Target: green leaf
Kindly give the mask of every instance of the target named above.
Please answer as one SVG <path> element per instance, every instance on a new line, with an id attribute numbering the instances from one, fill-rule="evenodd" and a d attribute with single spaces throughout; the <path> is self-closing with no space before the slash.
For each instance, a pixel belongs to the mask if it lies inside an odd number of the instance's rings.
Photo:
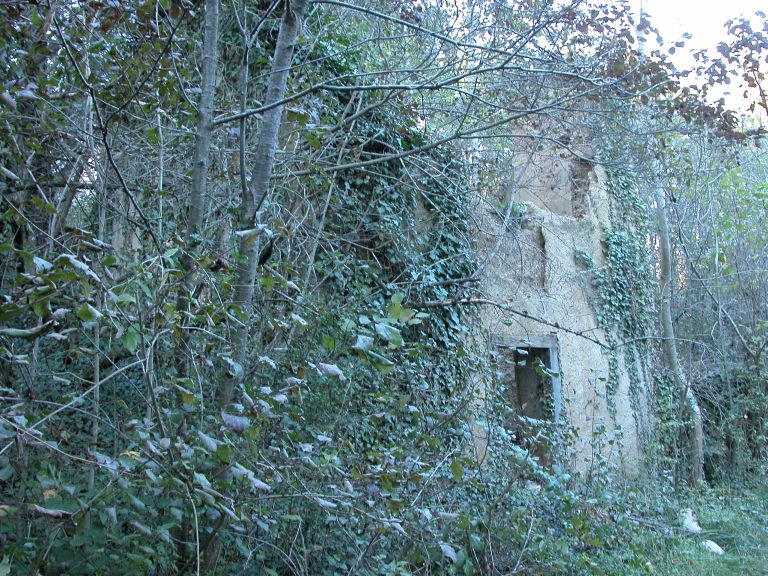
<path id="1" fill-rule="evenodd" d="M 337 508 L 337 504 L 333 502 L 315 495 L 314 499 L 322 508 L 329 509 L 333 509 Z"/>
<path id="2" fill-rule="evenodd" d="M 146 536 L 151 536 L 152 532 L 151 528 L 144 524 L 137 521 L 131 521 L 130 524 L 134 526 L 138 531 Z"/>
<path id="3" fill-rule="evenodd" d="M 210 482 L 206 477 L 204 474 L 195 472 L 193 475 L 198 484 L 199 484 L 204 488 L 209 488 L 210 486 Z"/>
<path id="4" fill-rule="evenodd" d="M 454 460 L 451 465 L 450 468 L 454 480 L 457 482 L 461 481 L 464 475 L 464 468 L 463 463 L 459 460 Z"/>
<path id="5" fill-rule="evenodd" d="M 50 299 L 48 298 L 44 298 L 35 301 L 32 305 L 32 308 L 34 312 L 38 317 L 43 318 L 48 317 L 51 312 Z"/>
<path id="6" fill-rule="evenodd" d="M 397 347 L 403 344 L 402 336 L 399 330 L 389 324 L 381 322 L 375 325 L 375 329 L 376 333 L 394 347 Z"/>
<path id="7" fill-rule="evenodd" d="M 265 287 L 266 291 L 270 291 L 273 289 L 275 280 L 273 276 L 271 275 L 263 275 L 260 280 L 263 286 Z"/>
<path id="8" fill-rule="evenodd" d="M 86 302 L 76 310 L 77 316 L 82 320 L 87 322 L 91 321 L 95 321 L 104 315 L 100 312 L 90 304 Z"/>
<path id="9" fill-rule="evenodd" d="M 187 411 L 196 409 L 195 408 L 198 404 L 198 400 L 196 394 L 188 390 L 177 384 L 176 388 L 180 396 L 183 406 Z"/>
<path id="10" fill-rule="evenodd" d="M 485 543 L 481 536 L 472 532 L 469 537 L 470 546 L 474 552 L 482 552 L 485 547 Z"/>
<path id="11" fill-rule="evenodd" d="M 88 48 L 88 52 L 92 54 L 94 54 L 100 51 L 105 45 L 105 41 L 104 39 L 100 39 L 100 40 L 94 43 Z"/>
<path id="12" fill-rule="evenodd" d="M 146 508 L 146 504 L 141 500 L 135 496 L 129 494 L 129 498 L 133 507 L 140 511 L 144 511 Z"/>
<path id="13" fill-rule="evenodd" d="M 114 524 L 117 524 L 117 511 L 116 507 L 107 507 L 106 509 L 105 507 L 105 512 L 110 522 Z"/>
<path id="14" fill-rule="evenodd" d="M 118 294 L 114 293 L 115 292 L 110 291 L 109 296 L 112 301 L 116 303 L 136 303 L 135 297 L 131 294 L 126 292 Z"/>
<path id="15" fill-rule="evenodd" d="M 449 544 L 445 542 L 440 542 L 439 544 L 442 555 L 450 560 L 455 563 L 457 559 L 457 554 L 453 547 Z"/>
<path id="16" fill-rule="evenodd" d="M 219 443 L 217 440 L 201 431 L 197 432 L 198 437 L 201 441 L 202 447 L 207 451 L 211 453 L 215 453 L 219 447 Z"/>
<path id="17" fill-rule="evenodd" d="M 229 446 L 225 444 L 220 444 L 217 448 L 215 454 L 220 463 L 226 464 L 230 462 L 231 458 L 231 454 Z"/>
<path id="18" fill-rule="evenodd" d="M 240 364 L 230 357 L 226 356 L 222 356 L 223 360 L 230 366 L 229 372 L 230 376 L 236 378 L 243 374 L 243 368 L 241 364 Z"/>
<path id="19" fill-rule="evenodd" d="M 58 265 L 63 265 L 75 270 L 83 276 L 93 280 L 98 284 L 102 283 L 100 279 L 91 269 L 88 265 L 77 259 L 73 255 L 65 254 L 60 256 L 53 262 Z"/>
<path id="20" fill-rule="evenodd" d="M 460 548 L 456 554 L 456 558 L 455 563 L 457 567 L 461 567 L 464 566 L 467 560 L 467 556 L 466 551 L 464 548 Z"/>
<path id="21" fill-rule="evenodd" d="M 321 338 L 322 343 L 324 347 L 328 350 L 332 352 L 335 348 L 336 344 L 335 340 L 331 336 L 327 334 L 323 334 Z"/>
<path id="22" fill-rule="evenodd" d="M 130 354 L 135 354 L 139 344 L 140 340 L 140 335 L 136 329 L 132 325 L 123 335 L 121 339 L 121 343 Z"/>
<path id="23" fill-rule="evenodd" d="M 372 351 L 368 351 L 367 354 L 369 358 L 375 367 L 383 373 L 387 373 L 395 367 L 395 363 L 390 360 L 382 355 Z"/>
<path id="24" fill-rule="evenodd" d="M 356 341 L 352 348 L 359 351 L 363 352 L 367 352 L 373 347 L 374 343 L 374 339 L 369 336 L 358 334 L 356 340 Z"/>
<path id="25" fill-rule="evenodd" d="M 0 470 L 0 481 L 5 482 L 9 480 L 14 474 L 14 468 L 9 464 Z"/>
<path id="26" fill-rule="evenodd" d="M 137 281 L 137 283 L 140 287 L 144 293 L 146 297 L 150 300 L 152 300 L 152 294 L 149 288 L 145 283 L 141 281 Z"/>

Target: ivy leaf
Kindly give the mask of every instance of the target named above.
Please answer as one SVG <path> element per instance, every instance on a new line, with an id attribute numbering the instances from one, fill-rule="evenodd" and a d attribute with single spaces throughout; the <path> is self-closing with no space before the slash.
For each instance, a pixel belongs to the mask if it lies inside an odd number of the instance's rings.
<path id="1" fill-rule="evenodd" d="M 44 334 L 48 330 L 50 329 L 53 324 L 53 320 L 49 320 L 48 322 L 32 328 L 27 329 L 13 328 L 0 328 L 0 336 L 3 336 L 17 338 L 24 338 L 32 340 Z"/>
<path id="2" fill-rule="evenodd" d="M 393 295 L 389 304 L 386 309 L 388 316 L 395 319 L 400 322 L 407 322 L 414 318 L 417 311 L 403 307 L 402 303 L 405 294 L 398 293 Z"/>
<path id="3" fill-rule="evenodd" d="M 376 333 L 394 347 L 397 347 L 403 344 L 402 336 L 399 330 L 393 326 L 384 322 L 375 324 Z"/>
<path id="4" fill-rule="evenodd" d="M 308 327 L 309 323 L 303 318 L 297 314 L 295 313 L 291 313 L 290 318 L 297 324 L 302 327 Z"/>
<path id="5" fill-rule="evenodd" d="M 470 545 L 473 551 L 478 553 L 483 551 L 485 547 L 485 542 L 482 537 L 475 533 L 470 533 L 469 539 Z"/>
<path id="6" fill-rule="evenodd" d="M 131 294 L 126 292 L 124 293 L 117 294 L 110 289 L 107 294 L 110 300 L 115 303 L 119 304 L 124 303 L 136 303 L 135 297 Z"/>
<path id="7" fill-rule="evenodd" d="M 395 367 L 395 363 L 382 355 L 372 351 L 368 351 L 367 354 L 369 358 L 377 369 L 383 373 L 387 373 Z"/>
<path id="8" fill-rule="evenodd" d="M 42 258 L 35 256 L 33 259 L 33 263 L 35 267 L 36 272 L 45 272 L 51 270 L 54 266 L 49 262 Z"/>
<path id="9" fill-rule="evenodd" d="M 31 87 L 27 87 L 27 88 L 20 90 L 16 93 L 16 98 L 22 100 L 35 100 L 40 98 L 38 96 Z"/>
<path id="10" fill-rule="evenodd" d="M 139 511 L 144 511 L 146 508 L 146 504 L 140 499 L 132 494 L 128 494 L 129 499 L 131 503 L 131 505 Z"/>
<path id="11" fill-rule="evenodd" d="M 117 511 L 116 507 L 108 507 L 104 509 L 107 516 L 112 524 L 117 524 L 118 519 L 117 516 Z"/>
<path id="12" fill-rule="evenodd" d="M 184 409 L 188 411 L 193 411 L 198 404 L 198 400 L 196 394 L 188 390 L 177 384 L 176 388 L 181 398 Z"/>
<path id="13" fill-rule="evenodd" d="M 3 91 L 5 92 L 0 93 L 0 102 L 10 110 L 15 111 L 17 108 L 15 100 L 8 91 Z M 7 169 L 0 167 L 0 172 L 5 173 Z M 18 179 L 17 175 L 14 179 Z M 12 175 L 15 176 L 15 174 Z"/>
<path id="14" fill-rule="evenodd" d="M 237 462 L 231 469 L 233 475 L 237 478 L 246 478 L 251 484 L 254 489 L 262 491 L 271 491 L 271 487 L 267 484 L 257 478 L 252 470 L 246 468 Z"/>
<path id="15" fill-rule="evenodd" d="M 238 523 L 241 520 L 239 516 L 235 513 L 235 511 L 226 506 L 220 503 L 217 507 L 233 520 Z"/>
<path id="16" fill-rule="evenodd" d="M 336 343 L 333 337 L 327 334 L 323 334 L 321 338 L 322 343 L 325 348 L 331 352 L 335 349 Z"/>
<path id="17" fill-rule="evenodd" d="M 195 480 L 204 488 L 210 488 L 210 482 L 206 477 L 204 474 L 195 472 L 194 475 Z"/>
<path id="18" fill-rule="evenodd" d="M 262 224 L 254 228 L 236 231 L 235 234 L 240 238 L 246 242 L 252 242 L 256 240 L 268 228 Z"/>
<path id="19" fill-rule="evenodd" d="M 367 352 L 372 348 L 374 344 L 374 340 L 372 337 L 363 335 L 357 335 L 356 341 L 352 348 L 359 351 L 363 352 Z"/>

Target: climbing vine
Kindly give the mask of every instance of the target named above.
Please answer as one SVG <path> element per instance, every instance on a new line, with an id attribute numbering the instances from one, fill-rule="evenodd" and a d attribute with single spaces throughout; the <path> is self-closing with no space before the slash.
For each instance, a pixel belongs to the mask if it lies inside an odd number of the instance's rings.
<path id="1" fill-rule="evenodd" d="M 617 169 L 609 170 L 608 187 L 611 199 L 611 227 L 606 231 L 603 239 L 604 253 L 604 262 L 602 266 L 594 266 L 594 259 L 590 259 L 596 293 L 593 304 L 598 321 L 606 332 L 606 341 L 612 347 L 608 354 L 609 372 L 606 382 L 607 399 L 610 412 L 615 417 L 615 398 L 620 370 L 620 354 L 622 354 L 630 385 L 630 399 L 636 419 L 641 409 L 640 400 L 642 396 L 643 376 L 640 371 L 640 360 L 648 351 L 647 335 L 653 333 L 656 314 L 656 283 L 654 275 L 649 272 L 653 270 L 650 230 L 651 222 L 635 181 L 628 174 Z"/>

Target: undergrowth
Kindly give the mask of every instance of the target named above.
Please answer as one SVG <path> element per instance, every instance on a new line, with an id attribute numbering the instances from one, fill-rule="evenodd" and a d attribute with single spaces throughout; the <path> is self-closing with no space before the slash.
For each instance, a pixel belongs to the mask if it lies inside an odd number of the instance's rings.
<path id="1" fill-rule="evenodd" d="M 676 493 L 658 486 L 648 487 L 647 482 L 642 492 L 629 491 L 615 501 L 625 508 L 624 518 L 613 520 L 613 529 L 622 533 L 622 545 L 604 548 L 592 559 L 593 565 L 589 570 L 574 570 L 571 574 L 640 575 L 688 576 L 763 575 L 768 574 L 768 487 L 754 483 L 699 488 L 695 491 Z M 679 511 L 690 507 L 696 514 L 703 530 L 700 535 L 691 535 L 683 530 Z M 721 556 L 707 550 L 701 545 L 707 539 L 717 543 L 726 552 Z"/>

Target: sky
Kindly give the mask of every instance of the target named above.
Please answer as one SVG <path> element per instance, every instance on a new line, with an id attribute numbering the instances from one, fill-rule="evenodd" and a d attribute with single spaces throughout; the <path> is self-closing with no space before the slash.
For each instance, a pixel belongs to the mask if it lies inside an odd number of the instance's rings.
<path id="1" fill-rule="evenodd" d="M 752 19 L 753 23 L 757 22 L 754 12 L 761 10 L 768 13 L 768 2 L 764 0 L 634 0 L 633 5 L 637 14 L 643 9 L 648 15 L 653 26 L 658 29 L 666 44 L 671 45 L 683 39 L 687 44 L 669 57 L 678 68 L 683 69 L 693 65 L 692 51 L 713 48 L 726 37 L 724 25 L 727 20 L 743 16 Z M 741 108 L 744 101 L 740 98 L 726 97 L 728 102 L 732 107 Z M 690 40 L 684 40 L 684 33 L 692 34 Z"/>
<path id="2" fill-rule="evenodd" d="M 689 43 L 698 49 L 712 46 L 724 38 L 724 25 L 727 20 L 741 16 L 751 17 L 758 10 L 768 11 L 768 3 L 764 0 L 635 0 L 635 5 L 638 12 L 642 3 L 644 11 L 650 15 L 652 23 L 659 29 L 664 40 L 671 43 L 681 39 L 685 32 L 691 33 L 692 37 Z"/>

